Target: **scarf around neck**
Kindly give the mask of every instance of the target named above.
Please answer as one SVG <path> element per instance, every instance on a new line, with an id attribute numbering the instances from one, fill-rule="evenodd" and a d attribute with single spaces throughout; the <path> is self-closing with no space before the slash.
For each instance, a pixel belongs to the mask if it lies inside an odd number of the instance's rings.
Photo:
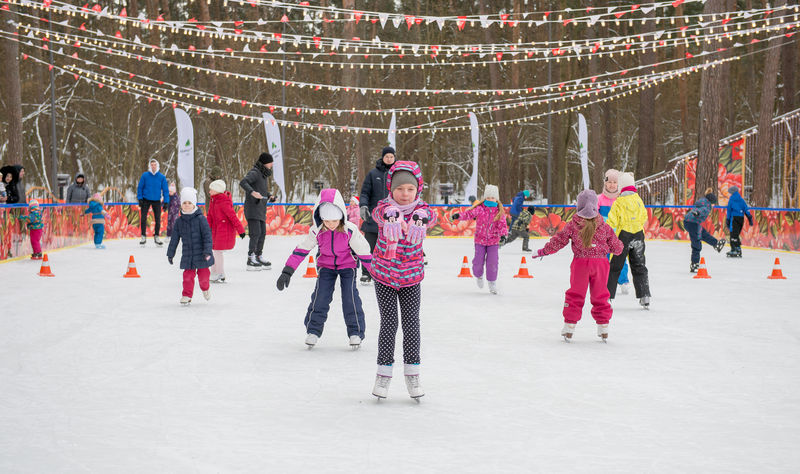
<path id="1" fill-rule="evenodd" d="M 411 214 L 419 203 L 420 203 L 420 199 L 418 198 L 414 201 L 406 205 L 401 205 L 396 202 L 390 195 L 387 198 L 388 203 L 393 206 L 398 208 L 402 212 L 405 217 Z"/>

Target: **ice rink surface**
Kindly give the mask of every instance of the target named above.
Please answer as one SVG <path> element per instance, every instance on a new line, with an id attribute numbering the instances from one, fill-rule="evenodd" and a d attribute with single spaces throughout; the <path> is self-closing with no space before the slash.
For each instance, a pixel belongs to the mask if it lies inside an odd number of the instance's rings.
<path id="1" fill-rule="evenodd" d="M 421 382 L 427 394 L 418 405 L 408 397 L 402 376 L 401 333 L 390 397 L 379 403 L 372 395 L 379 323 L 373 287 L 359 287 L 367 318 L 367 338 L 359 351 L 349 349 L 337 290 L 323 337 L 313 350 L 305 349 L 303 319 L 315 280 L 302 278 L 304 263 L 283 293 L 275 289 L 276 278 L 299 237 L 267 237 L 265 255 L 274 263 L 271 271 L 245 272 L 246 240 L 226 255 L 228 283 L 212 286 L 212 299 L 206 303 L 197 287 L 192 305 L 180 307 L 181 273 L 151 241 L 142 249 L 135 240 L 108 241 L 106 251 L 90 245 L 49 253 L 54 279 L 36 276 L 41 262 L 24 260 L 0 264 L 3 308 L 0 320 L 0 473 L 123 472 L 341 472 L 345 473 L 510 472 L 799 472 L 800 460 L 800 255 L 747 249 L 742 260 L 730 260 L 704 246 L 711 280 L 693 280 L 688 272 L 689 243 L 648 241 L 646 254 L 653 296 L 651 311 L 642 311 L 632 295 L 616 297 L 608 345 L 598 341 L 588 302 L 571 345 L 561 340 L 562 308 L 572 254 L 569 249 L 529 264 L 534 280 L 514 279 L 522 254 L 519 240 L 501 250 L 499 296 L 477 288 L 473 280 L 456 278 L 464 255 L 473 258 L 471 239 L 428 239 L 424 245 L 430 261 L 423 284 Z M 766 280 L 777 255 L 789 280 Z M 134 254 L 141 279 L 123 279 L 129 256 Z M 534 251 L 546 241 L 531 240 Z"/>

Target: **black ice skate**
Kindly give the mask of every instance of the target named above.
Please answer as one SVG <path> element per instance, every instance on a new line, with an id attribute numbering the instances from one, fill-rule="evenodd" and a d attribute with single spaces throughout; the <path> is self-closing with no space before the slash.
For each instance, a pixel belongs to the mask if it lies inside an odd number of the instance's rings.
<path id="1" fill-rule="evenodd" d="M 264 270 L 270 270 L 271 268 L 271 262 L 268 261 L 260 255 L 256 255 L 256 261 L 261 265 L 261 269 Z"/>
<path id="2" fill-rule="evenodd" d="M 732 258 L 742 258 L 742 253 L 740 248 L 735 248 L 737 249 L 733 249 L 726 254 L 727 257 Z"/>
<path id="3" fill-rule="evenodd" d="M 372 281 L 370 274 L 365 272 L 360 279 L 360 282 L 362 286 L 369 286 Z"/>
<path id="4" fill-rule="evenodd" d="M 698 271 L 699 267 L 699 263 L 691 263 L 690 266 L 690 273 L 695 273 Z"/>
<path id="5" fill-rule="evenodd" d="M 645 296 L 641 298 L 640 297 L 639 302 L 643 309 L 648 310 L 650 309 L 650 298 L 649 296 Z"/>
<path id="6" fill-rule="evenodd" d="M 718 253 L 722 251 L 726 243 L 726 240 L 724 239 L 719 239 L 717 243 L 715 247 L 714 246 L 715 249 Z"/>

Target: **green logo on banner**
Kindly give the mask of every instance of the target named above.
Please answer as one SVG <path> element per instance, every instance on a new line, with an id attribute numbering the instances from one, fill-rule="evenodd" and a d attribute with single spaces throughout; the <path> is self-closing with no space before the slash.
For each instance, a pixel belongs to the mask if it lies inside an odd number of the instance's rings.
<path id="1" fill-rule="evenodd" d="M 191 146 L 191 142 L 190 139 L 187 139 L 187 141 L 185 145 L 187 147 Z"/>
<path id="2" fill-rule="evenodd" d="M 272 141 L 271 146 L 273 149 L 277 148 L 277 145 L 274 141 L 273 143 Z"/>

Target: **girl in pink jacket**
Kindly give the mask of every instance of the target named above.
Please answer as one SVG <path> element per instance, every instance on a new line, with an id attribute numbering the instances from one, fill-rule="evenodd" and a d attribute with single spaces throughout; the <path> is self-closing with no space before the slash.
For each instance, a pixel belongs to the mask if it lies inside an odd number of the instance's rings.
<path id="1" fill-rule="evenodd" d="M 475 235 L 475 252 L 472 269 L 476 279 L 477 287 L 483 288 L 484 264 L 486 271 L 486 278 L 489 283 L 489 289 L 492 294 L 497 294 L 496 282 L 498 271 L 498 250 L 501 237 L 509 234 L 503 206 L 499 201 L 499 191 L 496 185 L 486 185 L 483 200 L 475 203 L 463 213 L 454 213 L 451 217 L 455 219 L 473 219 L 477 220 Z"/>
<path id="2" fill-rule="evenodd" d="M 577 197 L 576 214 L 569 223 L 548 242 L 534 257 L 541 257 L 555 253 L 565 246 L 571 241 L 574 258 L 571 265 L 570 288 L 566 291 L 563 313 L 565 324 L 561 333 L 569 343 L 576 325 L 580 319 L 588 285 L 592 306 L 591 313 L 598 326 L 598 336 L 605 342 L 608 336 L 608 325 L 613 312 L 609 300 L 610 294 L 607 287 L 609 268 L 608 252 L 618 256 L 623 251 L 623 245 L 614 232 L 598 213 L 598 199 L 594 190 L 584 190 Z"/>

